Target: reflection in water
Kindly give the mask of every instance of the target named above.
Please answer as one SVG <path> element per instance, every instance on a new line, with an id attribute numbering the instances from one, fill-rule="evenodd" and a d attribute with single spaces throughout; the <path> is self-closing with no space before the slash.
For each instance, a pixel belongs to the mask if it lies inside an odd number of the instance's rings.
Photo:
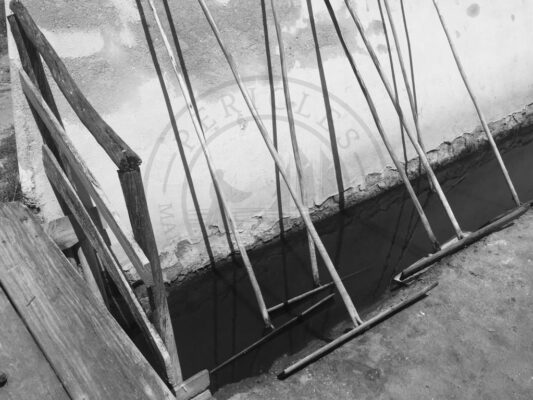
<path id="1" fill-rule="evenodd" d="M 357 306 L 364 311 L 375 304 L 387 289 L 393 275 L 431 251 L 431 245 L 402 186 L 380 198 L 366 202 L 318 224 L 317 228 L 341 276 L 351 275 L 345 283 Z M 248 279 L 239 261 L 235 260 L 194 278 L 172 291 L 169 300 L 183 372 L 185 378 L 202 369 L 211 369 L 260 338 L 265 332 Z M 452 173 L 448 170 L 444 188 L 464 231 L 474 231 L 493 217 L 511 208 L 513 203 L 495 162 L 489 161 L 467 171 Z M 294 327 L 212 375 L 213 388 L 267 371 L 275 360 L 302 349 L 313 339 L 324 339 L 332 327 L 347 318 L 342 302 L 336 297 L 333 303 L 302 323 Z M 268 307 L 287 299 L 313 288 L 308 263 L 308 252 L 305 235 L 298 234 L 250 253 L 251 258 Z M 533 144 L 509 151 L 504 157 L 522 200 L 533 199 L 533 182 L 521 172 L 533 169 L 533 157 L 528 157 Z M 442 243 L 452 237 L 453 231 L 439 202 L 427 189 L 425 183 L 417 182 L 421 201 L 438 238 Z M 273 316 L 274 326 L 279 326 L 321 298 L 323 294 L 307 300 L 290 311 L 284 310 Z M 323 282 L 329 281 L 325 268 L 319 264 Z"/>

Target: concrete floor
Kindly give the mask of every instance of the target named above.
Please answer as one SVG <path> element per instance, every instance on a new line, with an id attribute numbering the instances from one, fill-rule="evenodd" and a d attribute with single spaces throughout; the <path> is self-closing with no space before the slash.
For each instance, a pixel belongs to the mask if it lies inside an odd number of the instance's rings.
<path id="1" fill-rule="evenodd" d="M 531 399 L 533 395 L 533 260 L 533 211 L 529 211 L 511 227 L 490 236 L 465 250 L 442 261 L 423 277 L 423 281 L 439 280 L 439 286 L 424 300 L 398 314 L 315 363 L 283 381 L 277 380 L 276 375 L 284 366 L 306 354 L 310 350 L 280 360 L 270 373 L 223 387 L 216 395 L 218 400 L 229 399 L 455 399 Z"/>

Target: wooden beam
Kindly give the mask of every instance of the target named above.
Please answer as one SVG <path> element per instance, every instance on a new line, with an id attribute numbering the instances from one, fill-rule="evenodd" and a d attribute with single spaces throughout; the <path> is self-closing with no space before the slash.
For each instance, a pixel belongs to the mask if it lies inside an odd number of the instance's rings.
<path id="1" fill-rule="evenodd" d="M 100 257 L 105 268 L 116 285 L 126 304 L 133 317 L 144 335 L 145 339 L 152 349 L 161 369 L 161 373 L 168 374 L 168 371 L 172 371 L 172 366 L 170 357 L 161 338 L 148 319 L 132 289 L 129 285 L 120 267 L 116 262 L 86 210 L 85 210 L 75 191 L 64 174 L 50 150 L 43 144 L 43 162 L 47 176 L 52 184 L 68 206 L 71 212 L 84 231 L 89 241 L 95 249 Z"/>
<path id="2" fill-rule="evenodd" d="M 72 215 L 61 217 L 45 223 L 42 225 L 44 230 L 61 250 L 64 250 L 69 248 L 80 242 L 75 230 L 74 226 L 76 222 Z M 87 210 L 93 219 L 99 214 L 95 206 Z M 108 238 L 105 238 L 107 243 Z"/>
<path id="3" fill-rule="evenodd" d="M 152 285 L 153 281 L 148 260 L 143 252 L 129 233 L 129 238 L 126 229 L 122 227 L 118 221 L 118 214 L 113 211 L 106 196 L 97 180 L 92 174 L 68 137 L 66 133 L 55 117 L 38 91 L 24 71 L 20 71 L 20 78 L 23 91 L 40 118 L 48 129 L 55 144 L 84 189 L 90 196 L 95 203 L 102 216 L 109 226 L 111 230 L 126 253 L 132 264 L 140 276 L 147 285 Z"/>
<path id="4" fill-rule="evenodd" d="M 206 391 L 190 399 L 193 400 L 208 400 L 213 399 L 213 398 L 210 391 L 208 390 L 206 390 Z"/>
<path id="5" fill-rule="evenodd" d="M 135 170 L 119 171 L 119 178 L 122 188 L 134 236 L 149 259 L 153 284 L 150 291 L 153 309 L 153 320 L 156 328 L 163 340 L 171 357 L 173 368 L 169 381 L 174 387 L 182 382 L 182 376 L 173 328 L 170 317 L 164 280 L 157 246 L 152 226 L 140 171 L 137 167 Z"/>
<path id="6" fill-rule="evenodd" d="M 75 83 L 64 64 L 46 38 L 37 26 L 20 0 L 11 0 L 10 7 L 23 29 L 26 35 L 41 55 L 48 66 L 51 74 L 63 94 L 82 122 L 106 152 L 119 169 L 124 170 L 137 167 L 141 163 L 141 159 L 137 155 L 100 116 Z"/>
<path id="7" fill-rule="evenodd" d="M 174 397 L 143 356 L 109 313 L 89 292 L 82 278 L 73 270 L 64 256 L 45 233 L 29 211 L 18 203 L 0 204 L 0 242 L 5 243 L 0 249 L 0 283 L 71 398 L 78 399 L 104 400 L 125 398 L 132 399 L 170 400 Z M 69 184 L 56 162 L 56 177 L 62 181 L 59 185 Z M 97 228 L 91 222 L 91 230 L 97 235 Z M 85 213 L 84 219 L 90 223 L 90 217 Z M 78 198 L 78 207 L 83 208 Z M 48 150 L 45 154 L 53 156 Z"/>
<path id="8" fill-rule="evenodd" d="M 208 370 L 202 370 L 185 381 L 182 384 L 175 388 L 176 400 L 187 400 L 191 399 L 205 391 L 209 389 L 210 383 L 210 378 Z"/>
<path id="9" fill-rule="evenodd" d="M 83 249 L 80 247 L 77 252 L 78 257 L 81 267 L 85 281 L 90 291 L 94 296 L 97 300 L 102 302 L 102 304 L 105 304 L 101 293 L 99 289 L 93 274 L 88 264 L 86 257 L 83 252 Z"/>

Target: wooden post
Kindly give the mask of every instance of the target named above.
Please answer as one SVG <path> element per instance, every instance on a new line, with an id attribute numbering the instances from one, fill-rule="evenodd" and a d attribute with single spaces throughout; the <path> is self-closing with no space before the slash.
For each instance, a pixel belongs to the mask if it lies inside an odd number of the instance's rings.
<path id="1" fill-rule="evenodd" d="M 345 3 L 369 54 L 374 64 L 382 82 L 395 109 L 404 127 L 405 131 L 419 156 L 421 162 L 428 175 L 430 182 L 433 186 L 443 206 L 458 239 L 462 239 L 465 235 L 462 231 L 450 205 L 433 171 L 425 153 L 420 144 L 411 131 L 408 125 L 405 121 L 398 98 L 396 99 L 387 78 L 376 54 L 369 41 L 364 28 L 349 0 L 345 0 Z M 333 10 L 329 0 L 324 0 L 326 7 Z"/>
<path id="2" fill-rule="evenodd" d="M 127 171 L 118 171 L 119 177 L 135 239 L 143 250 L 150 261 L 153 281 L 153 285 L 151 288 L 151 299 L 153 303 L 153 320 L 156 328 L 163 340 L 171 357 L 173 368 L 170 380 L 173 386 L 177 385 L 183 380 L 177 350 L 175 338 L 169 311 L 163 275 L 158 251 L 145 195 L 141 174 L 139 168 Z"/>
<path id="3" fill-rule="evenodd" d="M 471 98 L 486 136 L 500 168 L 516 206 L 520 206 L 521 204 L 517 193 L 512 182 L 508 171 L 504 163 L 498 148 L 491 133 L 490 129 L 483 113 L 480 107 L 476 97 L 471 87 L 452 39 L 436 0 L 432 0 L 434 5 L 448 42 L 458 69 L 467 90 Z"/>
<path id="4" fill-rule="evenodd" d="M 23 69 L 26 73 L 30 81 L 39 89 L 44 100 L 57 119 L 61 121 L 58 110 L 48 83 L 39 53 L 27 36 L 14 15 L 7 16 L 9 22 L 12 34 L 16 44 Z M 57 158 L 70 180 L 77 189 L 81 200 L 87 209 L 91 209 L 93 206 L 90 197 L 77 180 L 69 169 L 65 167 L 64 161 L 58 152 L 55 144 L 46 126 L 36 112 L 33 106 L 29 105 L 44 142 L 52 151 Z M 106 305 L 109 305 L 106 284 L 99 261 L 94 250 L 87 241 L 79 225 L 75 221 L 73 224 L 75 231 L 101 293 Z M 68 210 L 60 198 L 57 199 L 63 211 L 67 216 Z M 99 228 L 104 229 L 96 213 L 94 220 Z"/>
<path id="5" fill-rule="evenodd" d="M 278 43 L 283 85 L 287 114 L 289 125 L 289 131 L 293 152 L 300 192 L 300 198 L 304 206 L 304 212 L 308 213 L 307 207 L 305 207 L 306 193 L 302 164 L 300 152 L 296 131 L 289 84 L 288 74 L 285 57 L 285 51 L 281 28 L 275 7 L 274 0 L 271 0 L 271 5 L 273 17 Z M 320 281 L 315 248 L 312 238 L 308 231 L 307 235 L 312 275 L 315 286 L 320 286 Z"/>
<path id="6" fill-rule="evenodd" d="M 310 218 L 305 212 L 304 206 L 301 202 L 298 195 L 292 186 L 278 153 L 273 144 L 254 104 L 245 86 L 232 56 L 228 51 L 222 40 L 220 32 L 204 0 L 198 0 L 201 7 L 234 76 L 236 82 L 269 151 L 282 176 L 306 227 L 312 236 L 314 243 L 326 266 L 344 303 L 353 324 L 357 326 L 362 322 L 356 309 L 346 289 L 343 284 L 335 267 L 328 254 L 326 249 L 321 240 L 319 235 Z"/>

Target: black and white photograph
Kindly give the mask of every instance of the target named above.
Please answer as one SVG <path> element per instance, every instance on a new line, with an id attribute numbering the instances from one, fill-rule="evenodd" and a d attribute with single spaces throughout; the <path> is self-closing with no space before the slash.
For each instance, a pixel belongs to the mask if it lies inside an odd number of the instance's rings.
<path id="1" fill-rule="evenodd" d="M 533 0 L 0 0 L 0 400 L 532 400 L 533 390 Z"/>

